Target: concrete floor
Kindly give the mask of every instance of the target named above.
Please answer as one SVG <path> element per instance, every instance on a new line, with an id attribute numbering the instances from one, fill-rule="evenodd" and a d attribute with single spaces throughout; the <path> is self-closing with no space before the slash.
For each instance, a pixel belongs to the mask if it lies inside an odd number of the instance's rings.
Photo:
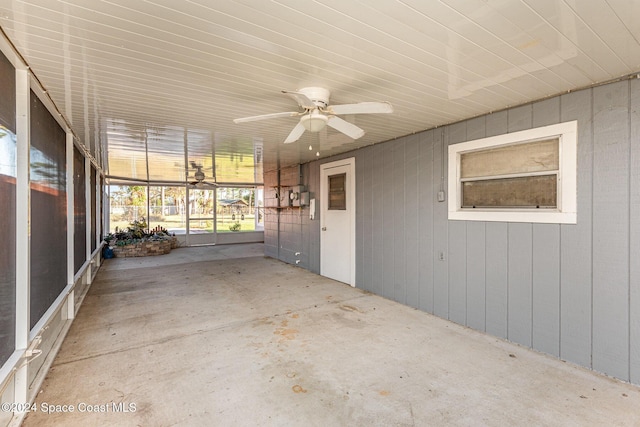
<path id="1" fill-rule="evenodd" d="M 37 398 L 36 406 L 74 405 L 74 413 L 29 413 L 23 426 L 509 426 L 607 426 L 640 425 L 640 388 L 619 382 L 446 321 L 408 307 L 262 256 L 261 244 L 175 249 L 170 255 L 140 259 L 107 259 L 93 284 Z"/>

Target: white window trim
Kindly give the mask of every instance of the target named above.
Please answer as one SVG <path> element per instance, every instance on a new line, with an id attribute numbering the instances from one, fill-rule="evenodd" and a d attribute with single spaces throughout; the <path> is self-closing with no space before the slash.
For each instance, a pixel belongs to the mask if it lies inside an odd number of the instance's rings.
<path id="1" fill-rule="evenodd" d="M 448 208 L 448 220 L 454 220 L 517 222 L 546 223 L 560 223 L 573 224 L 577 223 L 576 195 L 577 191 L 577 121 L 573 121 L 516 132 L 450 145 L 448 149 L 448 189 L 449 193 Z M 468 152 L 555 137 L 559 137 L 559 155 L 560 163 L 558 193 L 558 209 L 477 209 L 461 208 L 461 196 L 460 163 L 461 155 Z"/>

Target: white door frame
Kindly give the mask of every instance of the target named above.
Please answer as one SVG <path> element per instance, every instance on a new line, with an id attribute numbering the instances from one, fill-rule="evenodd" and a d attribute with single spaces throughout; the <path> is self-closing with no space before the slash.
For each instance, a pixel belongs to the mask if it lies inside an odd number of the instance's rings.
<path id="1" fill-rule="evenodd" d="M 323 177 L 326 171 L 336 167 L 347 166 L 347 180 L 346 185 L 347 201 L 347 210 L 349 217 L 349 222 L 350 234 L 349 238 L 350 264 L 350 280 L 348 284 L 355 288 L 356 284 L 356 199 L 355 192 L 356 188 L 355 171 L 355 157 L 352 157 L 323 164 L 320 165 L 320 177 L 321 181 L 320 186 L 320 213 L 320 225 L 321 229 L 320 234 L 320 252 L 321 256 L 320 265 L 320 274 L 323 275 L 323 251 L 326 250 L 324 239 L 324 234 L 322 230 L 325 225 L 325 212 L 327 211 L 328 189 L 328 185 L 326 181 Z"/>

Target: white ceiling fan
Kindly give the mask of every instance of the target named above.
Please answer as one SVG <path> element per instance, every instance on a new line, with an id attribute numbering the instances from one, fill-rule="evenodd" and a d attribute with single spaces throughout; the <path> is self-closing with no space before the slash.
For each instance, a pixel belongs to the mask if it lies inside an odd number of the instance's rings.
<path id="1" fill-rule="evenodd" d="M 293 98 L 304 111 L 275 113 L 235 119 L 234 123 L 240 123 L 284 117 L 301 117 L 298 123 L 293 129 L 284 142 L 289 143 L 295 142 L 301 137 L 305 130 L 312 132 L 318 132 L 328 125 L 353 139 L 357 139 L 363 136 L 365 132 L 357 126 L 342 119 L 338 115 L 349 114 L 393 113 L 393 106 L 387 102 L 364 102 L 351 104 L 329 105 L 330 91 L 320 87 L 307 87 L 294 91 L 281 91 L 285 94 Z"/>
<path id="2" fill-rule="evenodd" d="M 206 177 L 204 172 L 202 171 L 203 165 L 198 165 L 193 161 L 190 162 L 192 168 L 196 170 L 193 177 L 187 177 L 194 180 L 188 182 L 189 186 L 193 188 L 206 188 L 207 186 L 214 187 L 219 186 L 215 182 L 215 177 L 213 182 L 204 181 Z"/>

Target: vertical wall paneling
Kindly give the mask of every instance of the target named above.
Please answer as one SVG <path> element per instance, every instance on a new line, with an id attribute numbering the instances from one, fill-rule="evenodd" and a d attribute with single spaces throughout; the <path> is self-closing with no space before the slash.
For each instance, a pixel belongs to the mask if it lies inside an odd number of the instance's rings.
<path id="1" fill-rule="evenodd" d="M 363 160 L 366 155 L 365 150 L 358 153 L 355 164 L 355 186 L 356 190 L 355 199 L 356 206 L 355 223 L 355 243 L 356 249 L 355 258 L 355 266 L 356 270 L 354 287 L 362 288 L 361 282 L 362 280 L 361 276 L 363 271 L 364 237 L 364 232 L 363 228 L 365 223 L 363 213 L 363 204 L 366 185 L 365 183 L 366 165 Z"/>
<path id="2" fill-rule="evenodd" d="M 560 333 L 560 227 L 556 224 L 533 224 L 533 259 L 532 296 L 533 300 L 532 317 L 532 346 L 540 351 L 559 357 Z"/>
<path id="3" fill-rule="evenodd" d="M 593 88 L 594 163 L 593 178 L 593 365 L 594 369 L 619 378 L 628 379 L 629 371 L 629 309 L 628 305 L 629 289 L 628 277 L 629 269 L 629 143 L 628 81 Z"/>
<path id="4" fill-rule="evenodd" d="M 446 163 L 446 141 L 447 137 L 445 128 L 434 130 L 434 158 L 433 162 L 434 170 L 434 177 L 433 184 L 434 197 L 431 202 L 434 203 L 433 232 L 434 262 L 433 275 L 434 297 L 434 314 L 443 318 L 448 319 L 449 315 L 448 258 L 448 230 L 447 209 L 446 203 L 437 202 L 435 197 L 440 189 L 447 188 L 446 184 L 440 185 L 446 174 L 443 167 Z"/>
<path id="5" fill-rule="evenodd" d="M 356 222 L 361 231 L 362 251 L 361 257 L 362 261 L 357 271 L 356 278 L 359 287 L 367 290 L 371 290 L 372 280 L 372 270 L 370 267 L 374 264 L 373 251 L 373 237 L 374 233 L 373 222 L 373 177 L 374 171 L 372 166 L 373 158 L 373 148 L 367 147 L 356 160 L 356 169 L 362 170 L 362 181 L 356 191 L 362 195 L 362 200 L 357 206 L 358 215 Z M 358 220 L 360 220 L 360 224 L 358 225 Z"/>
<path id="6" fill-rule="evenodd" d="M 315 220 L 309 220 L 310 243 L 309 254 L 310 271 L 320 274 L 320 231 L 319 208 L 320 182 L 320 171 L 319 162 L 311 162 L 309 166 L 309 172 L 307 184 L 310 197 L 316 199 L 316 205 Z"/>
<path id="7" fill-rule="evenodd" d="M 486 274 L 486 256 L 485 252 L 486 238 L 486 223 L 471 221 L 466 224 L 466 267 L 467 290 L 466 300 L 467 304 L 466 311 L 466 325 L 480 331 L 485 331 L 486 303 L 486 290 L 485 286 Z"/>
<path id="8" fill-rule="evenodd" d="M 418 135 L 413 135 L 408 137 L 405 146 L 405 165 L 403 166 L 405 174 L 405 257 L 406 304 L 416 308 L 419 307 L 419 275 L 418 268 L 419 264 L 418 251 L 418 223 L 419 219 L 418 202 L 418 149 L 419 139 Z"/>
<path id="9" fill-rule="evenodd" d="M 532 320 L 532 225 L 527 223 L 508 223 L 508 340 L 527 346 L 531 346 Z"/>
<path id="10" fill-rule="evenodd" d="M 533 240 L 532 297 L 533 301 L 532 314 L 532 347 L 558 357 L 560 353 L 560 226 L 556 224 L 533 224 Z M 532 127 L 539 127 L 559 123 L 560 119 L 560 97 L 555 97 L 532 104 Z"/>
<path id="11" fill-rule="evenodd" d="M 508 320 L 509 324 L 508 335 L 509 339 L 522 345 L 531 346 L 532 325 L 532 228 L 531 224 L 516 224 L 510 223 L 508 229 L 509 233 L 508 238 L 509 251 L 508 268 L 509 315 Z M 532 105 L 525 105 L 508 110 L 508 131 L 511 133 L 532 127 Z"/>
<path id="12" fill-rule="evenodd" d="M 561 261 L 560 269 L 561 273 L 560 358 L 591 368 L 591 331 L 592 281 L 591 277 L 592 253 L 592 171 L 593 160 L 592 113 L 591 109 L 592 99 L 592 90 L 584 90 L 561 96 L 561 121 L 578 120 L 577 171 L 577 224 L 562 225 L 560 233 L 561 247 L 560 257 Z"/>
<path id="13" fill-rule="evenodd" d="M 309 269 L 309 257 L 311 242 L 311 233 L 309 232 L 310 222 L 308 212 L 308 210 L 299 207 L 298 211 L 300 219 L 302 240 L 301 245 L 300 255 L 298 258 L 300 262 L 299 266 L 303 268 Z M 301 165 L 301 178 L 300 183 L 305 186 L 308 186 L 310 164 Z"/>
<path id="14" fill-rule="evenodd" d="M 467 228 L 466 251 L 467 305 L 467 325 L 475 329 L 482 331 L 486 330 L 486 239 L 486 222 L 470 221 L 466 223 Z M 485 137 L 486 133 L 486 116 L 482 116 L 468 121 L 466 129 L 466 140 L 473 140 Z"/>
<path id="15" fill-rule="evenodd" d="M 394 217 L 392 227 L 394 232 L 393 243 L 394 262 L 393 269 L 393 300 L 406 304 L 406 236 L 405 211 L 406 207 L 405 182 L 405 150 L 406 138 L 402 138 L 393 143 L 393 155 L 392 162 L 393 198 L 389 201 L 393 206 Z"/>
<path id="16" fill-rule="evenodd" d="M 382 276 L 383 278 L 382 296 L 390 299 L 394 299 L 394 283 L 395 279 L 394 268 L 395 264 L 394 243 L 394 239 L 396 230 L 394 225 L 395 215 L 395 207 L 393 206 L 394 192 L 394 179 L 393 166 L 394 144 L 384 144 L 383 149 L 383 159 L 381 171 L 383 178 L 382 188 L 383 218 L 382 230 L 383 250 L 383 256 L 380 262 L 383 266 Z"/>
<path id="17" fill-rule="evenodd" d="M 631 125 L 629 162 L 630 166 L 630 219 L 629 244 L 630 252 L 629 257 L 632 261 L 630 267 L 630 291 L 629 296 L 630 318 L 630 382 L 640 385 L 640 264 L 636 261 L 640 259 L 640 128 L 640 80 L 631 80 L 630 121 Z"/>
<path id="18" fill-rule="evenodd" d="M 506 223 L 487 223 L 486 230 L 487 241 L 486 246 L 486 331 L 502 338 L 507 338 L 508 300 L 508 279 L 507 274 L 508 268 L 507 264 L 508 256 L 508 228 Z M 486 115 L 486 137 L 500 135 L 508 132 L 508 110 Z"/>
<path id="19" fill-rule="evenodd" d="M 486 137 L 494 136 L 503 134 L 508 132 L 508 112 L 507 110 L 487 115 L 485 120 L 486 124 Z"/>
<path id="20" fill-rule="evenodd" d="M 532 117 L 533 107 L 530 103 L 519 107 L 517 107 L 507 110 L 508 120 L 508 132 L 511 133 L 532 128 Z"/>
<path id="21" fill-rule="evenodd" d="M 560 96 L 536 102 L 532 105 L 533 112 L 532 123 L 532 127 L 540 127 L 559 123 L 560 115 Z"/>
<path id="22" fill-rule="evenodd" d="M 449 290 L 449 319 L 459 324 L 466 325 L 467 299 L 467 284 L 466 267 L 467 259 L 466 248 L 467 236 L 466 229 L 468 224 L 464 221 L 449 221 L 448 246 L 448 268 Z M 448 145 L 466 141 L 466 126 L 467 122 L 460 122 L 448 127 Z"/>
<path id="23" fill-rule="evenodd" d="M 383 192 L 384 186 L 384 182 L 385 144 L 378 144 L 371 147 L 372 153 L 372 167 L 373 171 L 372 184 L 372 222 L 375 232 L 372 239 L 373 246 L 372 251 L 374 262 L 370 267 L 372 271 L 372 278 L 369 290 L 379 295 L 382 295 L 384 278 L 383 277 L 383 267 L 382 258 L 385 254 L 384 241 L 384 228 L 385 198 Z"/>
<path id="24" fill-rule="evenodd" d="M 486 297 L 486 331 L 491 334 L 503 338 L 507 338 L 508 330 L 507 331 L 508 311 L 508 260 L 510 248 L 508 246 L 508 226 L 506 223 L 490 222 L 486 224 Z"/>
<path id="25" fill-rule="evenodd" d="M 433 295 L 434 291 L 433 282 L 434 251 L 433 234 L 434 203 L 438 203 L 435 198 L 433 182 L 434 182 L 433 147 L 433 140 L 434 130 L 418 134 L 418 210 L 418 239 L 419 268 L 418 272 L 419 278 L 419 308 L 430 313 L 434 312 Z"/>

